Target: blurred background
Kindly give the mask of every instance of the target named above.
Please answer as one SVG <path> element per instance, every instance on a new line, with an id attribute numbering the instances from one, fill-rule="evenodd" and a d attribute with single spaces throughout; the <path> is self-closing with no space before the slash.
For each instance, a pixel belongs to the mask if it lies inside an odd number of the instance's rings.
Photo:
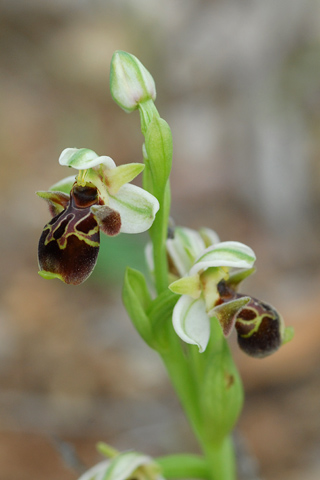
<path id="1" fill-rule="evenodd" d="M 231 339 L 246 389 L 246 403 L 236 432 L 241 452 L 242 478 L 272 480 L 320 479 L 320 315 L 319 311 L 320 101 L 320 2 L 316 0 L 161 0 L 0 0 L 0 115 L 1 195 L 0 414 L 0 480 L 75 480 L 83 468 L 100 461 L 94 445 L 101 439 L 122 450 L 134 448 L 152 455 L 198 450 L 160 361 L 143 343 L 134 330 L 121 303 L 121 280 L 126 264 L 144 270 L 143 249 L 148 236 L 125 236 L 104 240 L 96 270 L 87 283 L 74 288 L 55 281 L 45 281 L 37 275 L 37 241 L 49 215 L 45 203 L 34 195 L 69 174 L 57 164 L 61 151 L 67 147 L 88 147 L 121 163 L 142 161 L 139 114 L 127 115 L 113 103 L 108 89 L 109 66 L 113 51 L 120 48 L 136 55 L 155 77 L 157 86 L 157 107 L 172 129 L 174 141 L 174 163 L 172 175 L 172 215 L 177 225 L 214 228 L 223 240 L 237 240 L 248 244 L 257 252 L 257 272 L 243 290 L 276 306 L 296 332 L 294 341 L 266 360 L 251 360 L 238 350 L 235 337 Z"/>

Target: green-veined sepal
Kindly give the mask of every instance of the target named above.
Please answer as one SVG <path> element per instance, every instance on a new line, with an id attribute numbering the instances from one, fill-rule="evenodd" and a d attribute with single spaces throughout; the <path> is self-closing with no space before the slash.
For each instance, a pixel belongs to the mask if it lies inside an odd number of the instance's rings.
<path id="1" fill-rule="evenodd" d="M 206 249 L 196 260 L 190 271 L 191 275 L 195 274 L 202 270 L 212 267 L 220 267 L 237 268 L 248 269 L 252 267 L 256 259 L 256 256 L 251 248 L 239 242 L 227 241 L 229 242 L 222 242 L 214 245 Z"/>
<path id="2" fill-rule="evenodd" d="M 85 148 L 65 148 L 62 152 L 59 158 L 60 165 L 66 166 L 74 168 L 78 170 L 84 170 L 96 167 L 102 164 L 109 168 L 114 168 L 115 164 L 113 160 L 107 156 L 98 156 L 93 150 Z"/>
<path id="3" fill-rule="evenodd" d="M 120 189 L 116 195 L 110 195 L 109 206 L 120 213 L 122 223 L 121 232 L 131 234 L 144 232 L 150 228 L 155 218 L 156 213 L 159 209 L 159 202 L 153 195 L 139 187 L 131 184 L 125 184 Z"/>
<path id="4" fill-rule="evenodd" d="M 172 320 L 174 329 L 180 338 L 187 343 L 198 346 L 200 352 L 205 351 L 210 337 L 210 321 L 206 309 L 205 301 L 201 298 L 195 300 L 187 295 L 182 295 L 175 306 L 173 313 Z"/>
<path id="5" fill-rule="evenodd" d="M 182 277 L 188 273 L 197 257 L 205 250 L 206 246 L 200 233 L 192 229 L 180 227 L 175 227 L 173 234 L 173 238 L 169 238 L 166 243 L 167 250 L 170 260 L 172 273 L 176 273 L 176 275 Z"/>

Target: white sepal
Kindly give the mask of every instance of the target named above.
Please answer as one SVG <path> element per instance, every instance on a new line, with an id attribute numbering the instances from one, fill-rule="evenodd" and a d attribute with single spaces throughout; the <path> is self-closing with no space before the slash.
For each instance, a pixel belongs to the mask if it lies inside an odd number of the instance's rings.
<path id="1" fill-rule="evenodd" d="M 199 346 L 199 351 L 202 352 L 206 349 L 210 335 L 210 321 L 206 311 L 205 301 L 202 298 L 195 300 L 187 295 L 182 295 L 175 306 L 173 312 L 173 327 L 180 338 L 187 343 Z"/>
<path id="2" fill-rule="evenodd" d="M 131 184 L 124 184 L 114 196 L 110 195 L 109 202 L 109 206 L 120 213 L 122 225 L 120 231 L 123 233 L 140 233 L 149 229 L 153 222 L 156 214 L 159 209 L 159 202 L 153 195 L 139 187 Z"/>
<path id="3" fill-rule="evenodd" d="M 85 148 L 65 148 L 59 158 L 60 165 L 74 168 L 78 170 L 82 170 L 92 168 L 97 166 L 103 164 L 110 169 L 115 168 L 115 163 L 110 157 L 106 156 L 99 156 L 92 150 Z"/>
<path id="4" fill-rule="evenodd" d="M 239 242 L 228 241 L 219 243 L 207 248 L 196 260 L 189 273 L 193 275 L 202 270 L 212 267 L 218 267 L 241 268 L 247 269 L 252 267 L 256 259 L 256 256 L 251 248 Z"/>
<path id="5" fill-rule="evenodd" d="M 220 242 L 220 239 L 217 233 L 213 230 L 209 228 L 203 227 L 199 230 L 199 232 L 202 238 L 205 243 L 206 247 L 216 244 Z"/>
<path id="6" fill-rule="evenodd" d="M 195 258 L 206 248 L 200 234 L 196 231 L 188 228 L 177 227 L 174 231 L 174 239 L 168 239 L 166 243 L 168 252 L 178 272 L 181 277 L 187 274 L 193 264 Z"/>

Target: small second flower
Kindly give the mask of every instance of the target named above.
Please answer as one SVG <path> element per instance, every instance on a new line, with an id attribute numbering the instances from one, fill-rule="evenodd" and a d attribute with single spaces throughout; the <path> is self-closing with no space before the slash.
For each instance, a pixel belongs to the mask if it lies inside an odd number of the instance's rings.
<path id="1" fill-rule="evenodd" d="M 239 269 L 243 272 L 252 270 L 256 258 L 252 249 L 242 243 L 229 241 L 215 243 L 202 251 L 195 259 L 186 275 L 172 283 L 169 287 L 174 293 L 182 294 L 173 311 L 173 325 L 176 332 L 186 343 L 197 345 L 201 353 L 206 349 L 210 336 L 210 317 L 216 317 L 219 321 L 225 336 L 230 334 L 235 324 L 237 315 L 246 304 L 250 301 L 250 297 L 244 296 L 230 300 L 226 303 L 222 303 L 218 289 L 219 282 L 229 279 L 230 269 Z"/>

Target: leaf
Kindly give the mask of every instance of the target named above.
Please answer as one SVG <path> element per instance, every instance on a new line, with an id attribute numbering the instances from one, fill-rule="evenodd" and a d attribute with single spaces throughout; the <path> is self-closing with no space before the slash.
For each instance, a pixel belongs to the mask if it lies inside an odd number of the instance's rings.
<path id="1" fill-rule="evenodd" d="M 170 128 L 166 121 L 154 115 L 153 118 L 148 127 L 145 138 L 145 145 L 153 182 L 154 190 L 155 193 L 158 198 L 162 196 L 167 182 L 169 178 L 172 164 L 172 136 Z"/>
<path id="2" fill-rule="evenodd" d="M 146 312 L 151 303 L 151 297 L 143 274 L 137 270 L 128 267 L 125 274 L 122 296 L 123 302 L 130 318 L 131 318 L 133 324 L 140 335 L 143 339 L 151 348 L 155 348 L 152 328 L 149 318 Z"/>
<path id="3" fill-rule="evenodd" d="M 205 372 L 200 393 L 201 398 L 204 423 L 208 440 L 219 443 L 232 429 L 240 413 L 243 402 L 243 392 L 241 380 L 238 372 L 235 366 L 226 341 L 224 339 L 220 348 L 212 351 L 207 359 Z M 215 320 L 211 318 L 211 323 Z"/>

